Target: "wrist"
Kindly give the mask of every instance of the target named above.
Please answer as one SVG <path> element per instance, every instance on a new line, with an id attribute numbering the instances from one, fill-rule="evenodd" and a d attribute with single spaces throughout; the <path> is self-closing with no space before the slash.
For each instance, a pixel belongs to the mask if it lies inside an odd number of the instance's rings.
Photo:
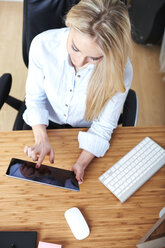
<path id="1" fill-rule="evenodd" d="M 47 136 L 46 126 L 44 125 L 36 125 L 32 127 L 34 135 L 35 141 L 37 143 L 41 141 L 42 139 L 42 141 L 45 140 L 45 141 L 48 140 L 48 134 Z"/>
<path id="2" fill-rule="evenodd" d="M 91 153 L 87 151 L 83 150 L 78 159 L 76 162 L 76 164 L 78 164 L 80 166 L 85 170 L 86 168 L 93 159 L 95 156 Z"/>
<path id="3" fill-rule="evenodd" d="M 87 163 L 83 162 L 78 159 L 75 164 L 82 168 L 84 171 L 88 165 Z"/>

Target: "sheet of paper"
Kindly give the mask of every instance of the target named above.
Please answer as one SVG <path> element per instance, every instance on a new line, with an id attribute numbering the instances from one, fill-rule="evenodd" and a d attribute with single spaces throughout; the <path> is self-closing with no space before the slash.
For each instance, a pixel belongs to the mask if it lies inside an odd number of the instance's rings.
<path id="1" fill-rule="evenodd" d="M 39 248 L 62 248 L 62 246 L 60 245 L 51 243 L 43 242 L 40 241 L 38 247 Z"/>

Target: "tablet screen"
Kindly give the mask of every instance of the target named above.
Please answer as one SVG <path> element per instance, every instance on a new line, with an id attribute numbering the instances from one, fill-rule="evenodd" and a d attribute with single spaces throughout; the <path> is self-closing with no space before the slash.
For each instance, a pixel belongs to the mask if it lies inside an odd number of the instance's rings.
<path id="1" fill-rule="evenodd" d="M 36 163 L 31 162 L 15 158 L 12 158 L 6 173 L 7 176 L 9 176 L 21 179 L 35 182 L 53 186 L 57 187 L 64 188 L 76 191 L 79 191 L 79 186 L 78 182 L 75 177 L 75 175 L 73 171 L 52 167 L 53 166 L 42 165 L 38 168 L 36 168 Z"/>

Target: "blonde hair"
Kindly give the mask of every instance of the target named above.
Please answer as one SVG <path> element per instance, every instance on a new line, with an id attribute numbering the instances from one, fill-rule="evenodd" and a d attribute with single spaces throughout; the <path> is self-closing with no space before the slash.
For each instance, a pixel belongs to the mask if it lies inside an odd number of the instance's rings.
<path id="1" fill-rule="evenodd" d="M 125 88 L 123 80 L 124 78 L 124 70 L 128 56 L 130 56 L 131 44 L 131 37 L 130 33 L 131 27 L 127 9 L 125 5 L 121 1 L 117 0 L 81 0 L 79 3 L 71 8 L 66 17 L 66 25 L 71 26 L 80 32 L 88 36 L 93 39 L 98 45 L 101 49 L 104 55 L 102 60 L 96 65 L 94 70 L 89 81 L 87 92 L 85 120 L 90 121 L 98 117 L 106 105 L 109 100 L 118 92 L 124 92 Z"/>

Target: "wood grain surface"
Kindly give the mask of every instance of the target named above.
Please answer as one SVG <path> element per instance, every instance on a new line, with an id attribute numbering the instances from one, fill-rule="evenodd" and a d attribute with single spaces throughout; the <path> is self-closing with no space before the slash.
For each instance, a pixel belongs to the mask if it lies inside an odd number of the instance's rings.
<path id="1" fill-rule="evenodd" d="M 24 145 L 32 145 L 34 141 L 32 131 L 0 132 L 0 231 L 11 230 L 36 230 L 38 233 L 38 240 L 53 243 L 62 244 L 62 248 L 87 248 L 91 247 L 116 248 L 133 248 L 141 237 L 151 228 L 158 218 L 159 212 L 165 205 L 165 167 L 162 168 L 147 182 L 123 204 L 98 180 L 98 177 L 116 162 L 146 136 L 150 137 L 163 147 L 165 148 L 165 126 L 149 127 L 124 128 L 120 127 L 115 130 L 111 140 L 111 146 L 109 150 L 103 158 L 96 158 L 88 168 L 85 175 L 84 183 L 80 187 L 80 192 L 75 192 L 12 178 L 5 176 L 8 165 L 12 157 L 29 160 L 23 152 Z M 50 130 L 48 132 L 51 143 L 55 151 L 55 162 L 54 166 L 67 169 L 70 169 L 80 153 L 78 146 L 77 136 L 80 129 Z M 81 241 L 76 240 L 72 234 L 68 226 L 64 217 L 64 212 L 68 209 L 75 206 L 79 208 L 83 214 L 90 228 L 91 233 L 89 237 Z M 43 164 L 50 165 L 47 157 Z"/>

